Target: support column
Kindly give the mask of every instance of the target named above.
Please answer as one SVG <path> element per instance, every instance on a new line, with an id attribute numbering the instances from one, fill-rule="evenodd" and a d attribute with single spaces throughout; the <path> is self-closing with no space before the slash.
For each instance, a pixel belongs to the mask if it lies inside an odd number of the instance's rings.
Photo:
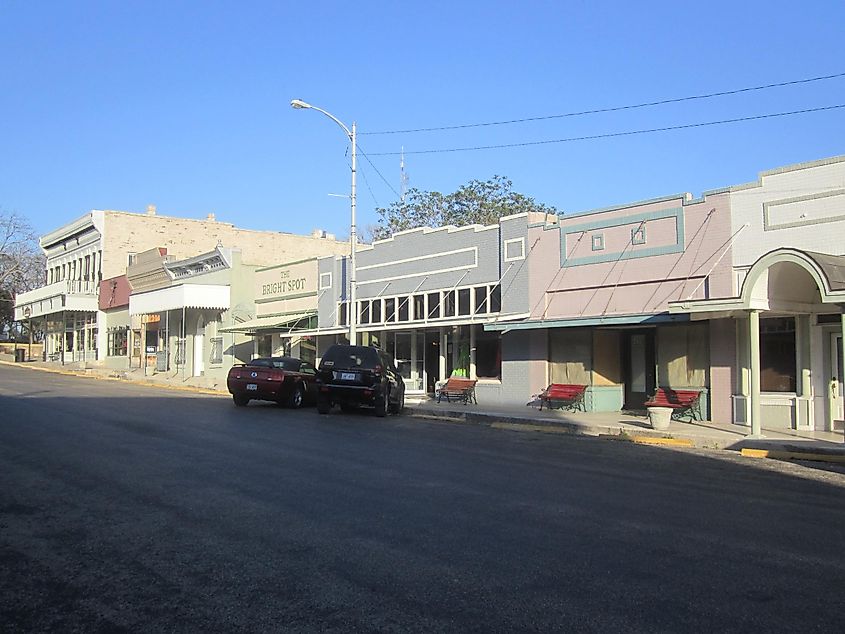
<path id="1" fill-rule="evenodd" d="M 812 379 L 812 329 L 809 315 L 799 315 L 796 319 L 796 333 L 798 345 L 798 374 L 797 381 L 799 385 L 799 397 L 796 402 L 796 428 L 803 428 L 812 429 L 814 425 L 814 409 Z"/>
<path id="2" fill-rule="evenodd" d="M 445 328 L 441 327 L 439 330 L 439 380 L 444 381 L 449 377 L 446 376 L 447 370 L 447 360 L 446 356 L 447 352 L 447 336 Z"/>
<path id="3" fill-rule="evenodd" d="M 477 379 L 476 370 L 476 330 L 473 325 L 468 325 L 470 334 L 469 341 L 470 356 L 468 377 L 472 379 Z"/>
<path id="4" fill-rule="evenodd" d="M 751 436 L 761 436 L 761 430 L 760 375 L 761 374 L 760 351 L 760 334 L 759 311 L 751 311 L 749 315 L 749 327 L 748 331 L 749 335 L 750 371 L 750 414 Z"/>
<path id="5" fill-rule="evenodd" d="M 812 387 L 811 384 L 812 374 L 811 369 L 812 365 L 811 350 L 811 335 L 810 320 L 808 315 L 802 315 L 797 317 L 797 331 L 799 348 L 800 392 L 800 396 L 807 399 L 811 398 Z"/>

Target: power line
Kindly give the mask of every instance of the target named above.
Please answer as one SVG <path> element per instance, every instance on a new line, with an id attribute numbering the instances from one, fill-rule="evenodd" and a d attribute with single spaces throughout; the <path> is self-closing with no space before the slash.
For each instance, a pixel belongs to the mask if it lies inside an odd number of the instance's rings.
<path id="1" fill-rule="evenodd" d="M 398 198 L 402 197 L 383 175 L 373 163 L 368 156 L 363 150 L 359 143 L 356 148 L 360 153 L 384 182 Z"/>
<path id="2" fill-rule="evenodd" d="M 494 126 L 580 116 L 603 113 L 623 111 L 689 101 L 713 98 L 794 85 L 803 84 L 845 77 L 845 72 L 835 74 L 743 88 L 655 101 L 636 104 L 594 109 L 551 115 L 523 118 L 508 120 L 411 129 L 368 132 L 360 132 L 359 135 L 384 135 L 442 131 L 480 127 Z"/>
<path id="3" fill-rule="evenodd" d="M 374 194 L 371 186 L 364 170 L 360 170 L 362 176 L 372 199 L 376 207 L 380 207 L 380 204 L 376 198 Z"/>
<path id="4" fill-rule="evenodd" d="M 581 141 L 646 134 L 719 125 L 782 117 L 845 108 L 845 104 L 785 112 L 759 115 L 738 118 L 646 129 L 565 138 L 561 139 L 545 140 L 507 144 L 424 150 L 410 151 L 405 151 L 405 154 L 427 154 L 459 152 L 522 147 Z M 394 156 L 400 154 L 397 152 L 373 153 L 373 156 Z"/>

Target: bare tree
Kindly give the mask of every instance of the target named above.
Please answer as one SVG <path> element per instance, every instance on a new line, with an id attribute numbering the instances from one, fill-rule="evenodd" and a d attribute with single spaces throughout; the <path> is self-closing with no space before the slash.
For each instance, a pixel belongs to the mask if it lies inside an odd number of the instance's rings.
<path id="1" fill-rule="evenodd" d="M 5 331 L 10 325 L 13 318 L 13 302 L 16 295 L 39 286 L 43 282 L 45 263 L 36 232 L 25 218 L 17 213 L 0 210 L 0 332 Z"/>

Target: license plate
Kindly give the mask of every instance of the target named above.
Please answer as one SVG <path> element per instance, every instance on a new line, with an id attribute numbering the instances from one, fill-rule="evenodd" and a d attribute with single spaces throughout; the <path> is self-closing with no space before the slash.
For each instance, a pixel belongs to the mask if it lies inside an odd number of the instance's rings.
<path id="1" fill-rule="evenodd" d="M 340 375 L 340 380 L 349 381 L 353 381 L 357 380 L 357 374 L 353 372 L 341 372 Z"/>
<path id="2" fill-rule="evenodd" d="M 258 387 L 257 384 L 247 384 L 246 386 L 246 390 L 249 391 L 257 391 Z"/>

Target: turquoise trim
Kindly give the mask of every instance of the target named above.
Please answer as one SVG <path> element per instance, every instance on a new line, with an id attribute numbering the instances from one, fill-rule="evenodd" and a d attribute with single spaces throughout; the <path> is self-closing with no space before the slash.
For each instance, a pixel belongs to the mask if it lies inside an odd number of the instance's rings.
<path id="1" fill-rule="evenodd" d="M 485 331 L 529 330 L 534 329 L 561 328 L 585 326 L 605 326 L 643 324 L 680 323 L 689 322 L 689 314 L 685 313 L 680 314 L 660 313 L 645 315 L 628 315 L 552 320 L 536 320 L 506 323 L 492 323 L 484 324 Z"/>
<path id="2" fill-rule="evenodd" d="M 568 227 L 561 227 L 560 239 L 561 243 L 561 268 L 579 266 L 623 260 L 636 259 L 683 252 L 685 247 L 684 217 L 683 208 L 670 209 L 629 215 Z M 569 259 L 565 259 L 567 240 L 567 236 L 603 229 L 672 218 L 676 220 L 676 243 L 665 246 L 634 250 Z"/>
<path id="3" fill-rule="evenodd" d="M 646 229 L 645 225 L 642 225 L 636 229 L 631 229 L 631 245 L 642 245 L 646 244 Z"/>

